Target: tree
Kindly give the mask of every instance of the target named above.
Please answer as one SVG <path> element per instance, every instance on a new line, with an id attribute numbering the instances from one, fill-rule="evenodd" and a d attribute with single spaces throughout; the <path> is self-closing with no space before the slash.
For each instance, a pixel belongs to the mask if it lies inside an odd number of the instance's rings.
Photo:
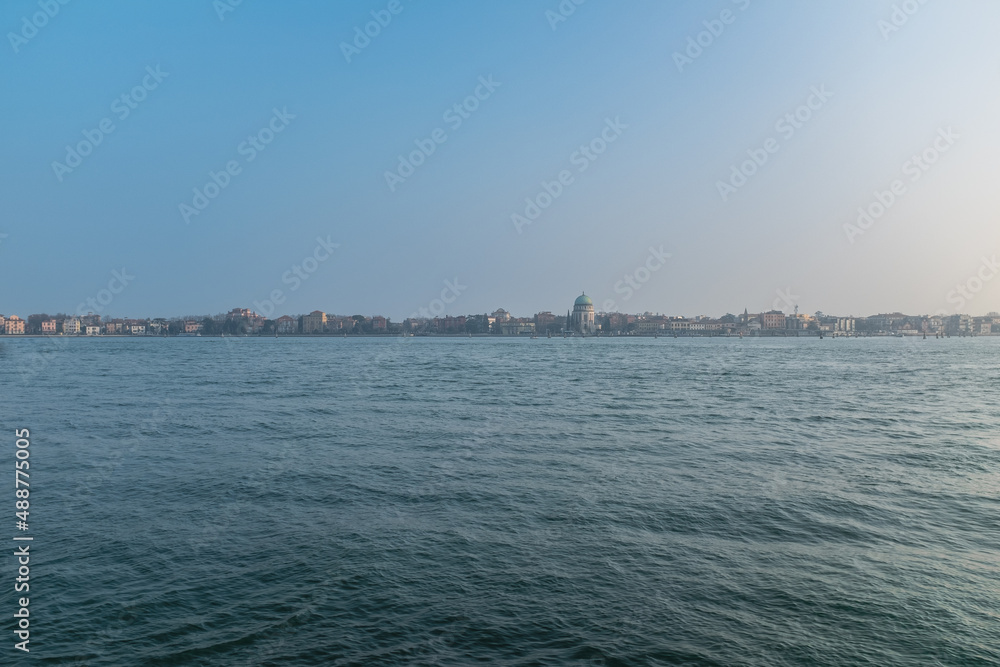
<path id="1" fill-rule="evenodd" d="M 221 332 L 229 335 L 238 336 L 245 335 L 249 330 L 249 322 L 247 318 L 241 317 L 227 317 L 223 322 L 221 326 Z"/>
<path id="2" fill-rule="evenodd" d="M 47 314 L 37 314 L 35 315 L 29 315 L 26 322 L 26 329 L 28 333 L 34 334 L 41 333 L 41 322 L 51 319 Z"/>

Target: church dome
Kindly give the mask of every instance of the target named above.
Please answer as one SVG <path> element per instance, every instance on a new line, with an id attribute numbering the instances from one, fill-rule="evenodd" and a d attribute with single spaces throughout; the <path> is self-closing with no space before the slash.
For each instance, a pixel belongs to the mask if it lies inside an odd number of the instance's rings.
<path id="1" fill-rule="evenodd" d="M 592 300 L 584 294 L 583 294 L 574 301 L 574 306 L 582 306 L 580 305 L 588 306 L 592 306 L 593 304 Z"/>

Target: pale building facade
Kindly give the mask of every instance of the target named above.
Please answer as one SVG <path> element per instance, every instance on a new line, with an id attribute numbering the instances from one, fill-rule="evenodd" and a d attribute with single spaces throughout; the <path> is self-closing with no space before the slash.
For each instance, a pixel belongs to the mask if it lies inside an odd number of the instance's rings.
<path id="1" fill-rule="evenodd" d="M 592 300 L 583 293 L 574 302 L 573 310 L 570 316 L 570 328 L 576 333 L 584 335 L 592 335 L 596 333 L 595 313 Z"/>
<path id="2" fill-rule="evenodd" d="M 25 334 L 25 321 L 15 315 L 13 315 L 4 321 L 4 330 L 7 335 L 21 335 Z"/>
<path id="3" fill-rule="evenodd" d="M 302 330 L 304 334 L 322 333 L 325 331 L 327 323 L 327 314 L 321 311 L 314 311 L 308 315 L 302 317 Z"/>
<path id="4" fill-rule="evenodd" d="M 761 323 L 763 329 L 784 329 L 786 326 L 786 317 L 782 311 L 773 310 L 761 314 Z"/>
<path id="5" fill-rule="evenodd" d="M 298 321 L 291 317 L 286 315 L 278 318 L 275 323 L 277 334 L 292 334 L 297 333 L 298 327 Z"/>

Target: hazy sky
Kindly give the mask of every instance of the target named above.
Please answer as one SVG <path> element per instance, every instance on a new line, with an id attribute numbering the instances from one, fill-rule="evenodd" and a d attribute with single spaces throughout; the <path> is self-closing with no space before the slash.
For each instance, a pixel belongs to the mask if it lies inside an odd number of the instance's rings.
<path id="1" fill-rule="evenodd" d="M 88 297 L 113 316 L 181 316 L 255 306 L 281 291 L 274 316 L 320 309 L 337 314 L 385 314 L 399 320 L 447 295 L 451 315 L 506 309 L 518 315 L 567 310 L 581 290 L 614 310 L 692 315 L 779 309 L 862 315 L 883 311 L 983 313 L 1000 309 L 998 206 L 1000 3 L 984 0 L 670 1 L 356 1 L 174 0 L 170 2 L 7 0 L 0 5 L 3 156 L 0 195 L 0 313 L 74 312 Z M 874 215 L 858 225 L 859 207 Z"/>

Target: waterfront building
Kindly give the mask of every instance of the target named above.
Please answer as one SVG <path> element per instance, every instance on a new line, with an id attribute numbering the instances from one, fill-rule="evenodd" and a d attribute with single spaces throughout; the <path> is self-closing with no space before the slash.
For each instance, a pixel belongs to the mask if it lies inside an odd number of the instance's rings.
<path id="1" fill-rule="evenodd" d="M 247 322 L 249 329 L 252 333 L 257 333 L 261 332 L 264 326 L 267 321 L 266 317 L 253 313 L 247 320 Z"/>
<path id="2" fill-rule="evenodd" d="M 323 312 L 318 310 L 302 317 L 302 332 L 307 334 L 324 333 L 327 323 L 327 315 Z"/>
<path id="3" fill-rule="evenodd" d="M 596 333 L 595 314 L 592 299 L 584 294 L 583 294 L 575 300 L 572 312 L 570 318 L 570 327 L 572 331 L 585 335 L 591 335 Z"/>
<path id="4" fill-rule="evenodd" d="M 25 335 L 25 321 L 14 314 L 5 320 L 4 325 L 4 330 L 7 335 Z"/>
<path id="5" fill-rule="evenodd" d="M 328 316 L 327 327 L 328 331 L 334 331 L 353 332 L 357 324 L 356 320 L 351 316 L 331 316 Z"/>
<path id="6" fill-rule="evenodd" d="M 291 317 L 286 315 L 278 318 L 275 323 L 277 334 L 292 334 L 297 333 L 297 321 Z"/>
<path id="7" fill-rule="evenodd" d="M 795 315 L 786 316 L 785 321 L 785 329 L 788 330 L 800 331 L 808 329 L 808 324 L 809 316 L 802 314 L 793 314 Z"/>
<path id="8" fill-rule="evenodd" d="M 433 321 L 436 333 L 449 333 L 458 334 L 466 332 L 466 316 L 446 316 L 442 318 L 435 317 Z"/>
<path id="9" fill-rule="evenodd" d="M 85 334 L 88 336 L 95 336 L 100 335 L 101 330 L 100 326 L 87 325 L 85 329 Z"/>
<path id="10" fill-rule="evenodd" d="M 498 325 L 501 335 L 509 336 L 524 335 L 533 335 L 535 332 L 535 326 L 534 322 L 521 320 L 516 320 L 503 323 Z"/>
<path id="11" fill-rule="evenodd" d="M 607 315 L 608 324 L 611 331 L 624 332 L 628 330 L 628 326 L 636 321 L 635 317 L 628 315 L 616 312 Z"/>
<path id="12" fill-rule="evenodd" d="M 55 319 L 49 319 L 41 322 L 41 330 L 42 334 L 47 335 L 52 335 L 56 334 L 57 328 L 57 323 Z"/>
<path id="13" fill-rule="evenodd" d="M 538 330 L 546 330 L 554 326 L 557 318 L 549 311 L 538 312 L 534 317 L 534 321 Z"/>
<path id="14" fill-rule="evenodd" d="M 690 331 L 718 331 L 722 329 L 722 323 L 716 320 L 712 320 L 706 317 L 703 317 L 694 321 L 690 322 Z"/>
<path id="15" fill-rule="evenodd" d="M 786 317 L 782 311 L 773 310 L 761 314 L 761 325 L 763 329 L 782 329 L 786 328 Z"/>
<path id="16" fill-rule="evenodd" d="M 653 335 L 666 332 L 669 324 L 668 319 L 662 316 L 650 316 L 639 320 L 636 324 L 636 333 L 640 335 Z"/>
<path id="17" fill-rule="evenodd" d="M 63 333 L 67 335 L 76 335 L 81 333 L 82 327 L 80 320 L 76 318 L 67 318 L 63 323 Z"/>

